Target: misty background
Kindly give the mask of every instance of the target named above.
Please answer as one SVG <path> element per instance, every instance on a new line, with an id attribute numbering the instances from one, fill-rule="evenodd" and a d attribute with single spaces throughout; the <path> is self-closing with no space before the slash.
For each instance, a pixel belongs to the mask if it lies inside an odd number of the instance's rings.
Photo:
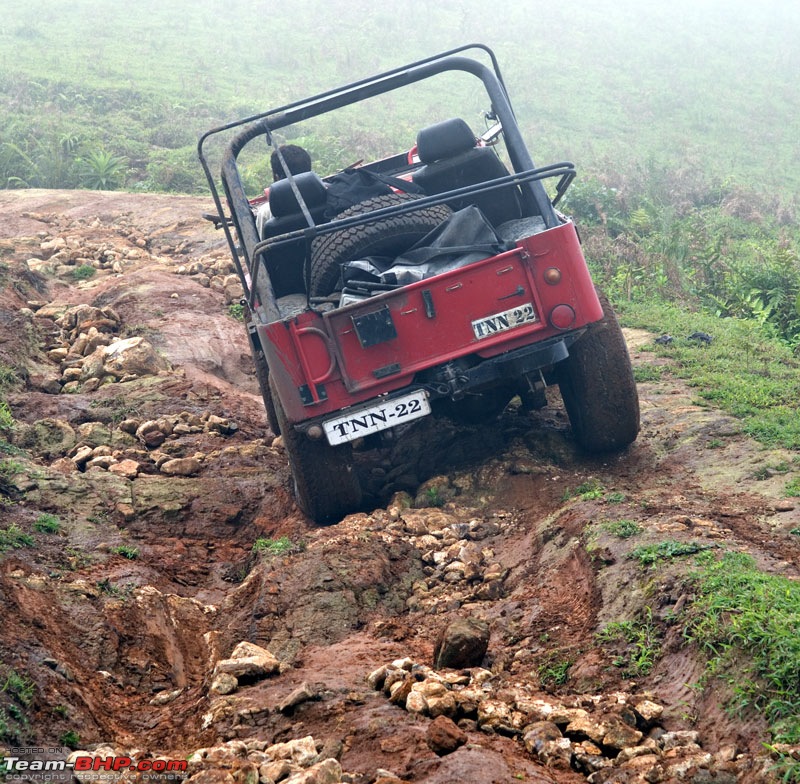
<path id="1" fill-rule="evenodd" d="M 800 137 L 800 3 L 776 0 L 759 3 L 706 0 L 663 2 L 578 0 L 564 4 L 512 0 L 502 3 L 456 0 L 377 3 L 366 0 L 290 0 L 281 3 L 252 0 L 5 0 L 0 25 L 0 137 L 5 187 L 49 184 L 21 165 L 15 174 L 8 143 L 36 162 L 36 144 L 52 136 L 127 159 L 133 169 L 124 179 L 131 188 L 199 191 L 203 179 L 188 171 L 171 182 L 165 169 L 189 166 L 198 134 L 217 124 L 466 43 L 479 41 L 495 49 L 525 135 L 537 164 L 569 158 L 583 171 L 631 168 L 646 162 L 699 169 L 708 177 L 733 178 L 758 188 L 779 188 L 789 197 L 798 186 L 797 141 Z M 433 99 L 399 105 L 394 123 L 362 116 L 350 131 L 409 146 L 417 129 L 437 119 Z M 316 142 L 321 156 L 337 155 L 329 146 L 348 141 L 332 138 Z M 464 118 L 478 127 L 478 116 Z"/>

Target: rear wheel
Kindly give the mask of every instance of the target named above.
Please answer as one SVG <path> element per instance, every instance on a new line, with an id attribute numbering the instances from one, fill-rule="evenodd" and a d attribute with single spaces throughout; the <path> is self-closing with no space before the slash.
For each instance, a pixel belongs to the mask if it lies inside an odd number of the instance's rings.
<path id="1" fill-rule="evenodd" d="M 340 265 L 344 262 L 369 256 L 397 256 L 404 252 L 451 215 L 452 211 L 445 205 L 437 205 L 325 235 L 315 240 L 312 247 L 310 286 L 310 295 L 316 297 L 328 297 L 337 287 L 340 276 Z M 337 220 L 384 208 L 417 198 L 408 194 L 392 193 L 368 199 L 345 210 L 336 216 Z"/>
<path id="2" fill-rule="evenodd" d="M 353 466 L 351 448 L 347 445 L 332 447 L 323 439 L 313 441 L 294 429 L 287 419 L 274 385 L 270 382 L 271 398 L 294 480 L 296 500 L 301 510 L 319 524 L 336 523 L 347 514 L 357 510 L 362 500 L 361 488 Z"/>
<path id="3" fill-rule="evenodd" d="M 604 314 L 603 320 L 589 325 L 585 334 L 570 347 L 569 357 L 555 365 L 555 373 L 575 438 L 583 449 L 594 453 L 616 451 L 624 448 L 635 440 L 639 431 L 640 419 L 638 395 L 629 356 L 623 334 L 612 308 L 604 295 L 599 295 Z"/>

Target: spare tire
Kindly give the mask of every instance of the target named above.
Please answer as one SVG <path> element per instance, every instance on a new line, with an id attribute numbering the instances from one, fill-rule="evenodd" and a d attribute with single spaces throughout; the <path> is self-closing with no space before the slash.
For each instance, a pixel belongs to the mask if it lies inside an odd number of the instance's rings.
<path id="1" fill-rule="evenodd" d="M 423 208 L 415 211 L 382 219 L 319 237 L 312 243 L 310 283 L 309 294 L 313 297 L 326 297 L 333 293 L 340 279 L 340 265 L 344 262 L 368 256 L 396 256 L 406 251 L 453 213 L 450 208 L 443 204 Z M 402 193 L 392 193 L 368 199 L 345 210 L 336 216 L 337 220 L 396 205 L 420 197 Z"/>

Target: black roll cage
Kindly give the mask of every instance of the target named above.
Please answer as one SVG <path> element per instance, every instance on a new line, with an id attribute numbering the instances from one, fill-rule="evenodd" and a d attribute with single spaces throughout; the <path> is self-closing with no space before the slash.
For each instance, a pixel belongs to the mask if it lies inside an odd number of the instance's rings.
<path id="1" fill-rule="evenodd" d="M 472 43 L 257 114 L 212 129 L 203 134 L 198 141 L 198 156 L 205 173 L 219 217 L 250 307 L 258 320 L 268 323 L 282 319 L 268 275 L 259 275 L 260 265 L 253 261 L 272 247 L 304 238 L 309 245 L 315 237 L 476 193 L 488 191 L 514 184 L 520 187 L 524 203 L 543 220 L 546 228 L 555 228 L 561 221 L 554 207 L 575 176 L 574 165 L 567 161 L 536 169 L 523 140 L 512 109 L 496 57 L 490 48 L 482 44 Z M 239 154 L 247 143 L 264 134 L 271 144 L 273 131 L 423 80 L 447 71 L 465 71 L 481 80 L 490 99 L 492 114 L 501 124 L 514 174 L 341 220 L 336 220 L 283 234 L 263 241 L 258 236 L 250 203 L 246 195 L 236 162 Z M 223 152 L 220 176 L 226 199 L 231 209 L 230 221 L 226 216 L 217 187 L 203 147 L 210 137 L 242 126 Z M 457 55 L 472 48 L 486 52 L 492 63 L 491 69 L 477 60 Z M 554 202 L 550 201 L 541 181 L 559 176 Z M 307 219 L 311 216 L 290 172 L 287 178 Z M 241 245 L 238 249 L 230 226 L 235 227 Z M 241 252 L 249 276 L 245 275 L 239 256 Z M 262 316 L 254 306 L 258 299 L 264 311 Z"/>

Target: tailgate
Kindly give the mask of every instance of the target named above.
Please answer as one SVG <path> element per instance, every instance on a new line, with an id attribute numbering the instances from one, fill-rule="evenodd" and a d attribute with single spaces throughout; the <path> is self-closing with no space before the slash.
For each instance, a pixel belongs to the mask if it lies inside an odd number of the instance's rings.
<path id="1" fill-rule="evenodd" d="M 395 375 L 405 376 L 464 355 L 479 351 L 484 355 L 506 350 L 507 344 L 546 328 L 524 249 L 518 247 L 500 255 L 406 286 L 401 289 L 326 313 L 327 331 L 332 338 L 342 379 L 348 391 L 353 392 L 383 385 Z"/>

